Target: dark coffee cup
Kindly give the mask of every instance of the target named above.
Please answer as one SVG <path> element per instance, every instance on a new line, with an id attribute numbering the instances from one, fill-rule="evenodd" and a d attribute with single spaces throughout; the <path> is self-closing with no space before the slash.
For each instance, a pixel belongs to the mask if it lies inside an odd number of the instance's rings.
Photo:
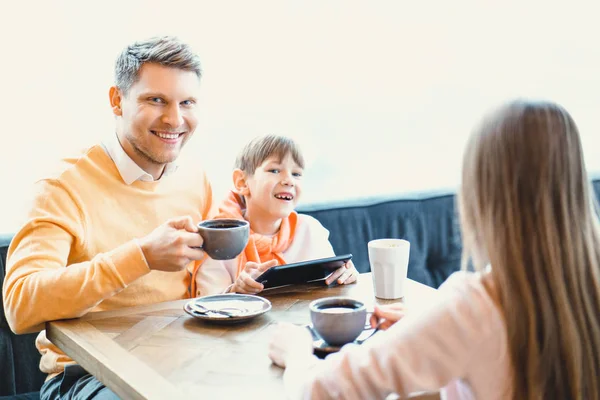
<path id="1" fill-rule="evenodd" d="M 361 333 L 365 328 L 367 313 L 365 304 L 357 300 L 346 297 L 328 297 L 312 301 L 309 306 L 312 324 L 314 329 L 324 341 L 333 346 L 341 346 L 347 343 L 353 342 Z"/>
<path id="2" fill-rule="evenodd" d="M 243 251 L 248 242 L 249 236 L 249 224 L 246 220 L 228 219 L 214 219 L 202 221 L 198 225 L 199 233 L 203 239 L 202 249 L 213 259 L 218 260 L 226 260 L 235 258 Z"/>

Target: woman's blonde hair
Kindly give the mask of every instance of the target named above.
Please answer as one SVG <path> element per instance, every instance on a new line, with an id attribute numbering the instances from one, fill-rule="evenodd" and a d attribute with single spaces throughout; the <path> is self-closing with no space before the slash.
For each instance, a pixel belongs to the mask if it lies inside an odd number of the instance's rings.
<path id="1" fill-rule="evenodd" d="M 459 204 L 464 247 L 463 266 L 470 260 L 478 270 L 490 263 L 490 290 L 496 298 L 505 318 L 510 358 L 514 370 L 512 399 L 600 399 L 600 228 L 593 193 L 585 167 L 579 133 L 574 121 L 565 109 L 553 103 L 520 100 L 509 103 L 487 118 L 469 141 L 464 159 Z"/>

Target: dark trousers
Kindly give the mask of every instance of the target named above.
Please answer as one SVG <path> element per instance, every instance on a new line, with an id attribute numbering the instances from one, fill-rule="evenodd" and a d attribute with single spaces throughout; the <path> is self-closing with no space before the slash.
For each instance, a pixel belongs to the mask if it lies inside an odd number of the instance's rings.
<path id="1" fill-rule="evenodd" d="M 119 400 L 118 396 L 80 366 L 78 365 L 67 365 L 62 373 L 45 382 L 41 389 L 40 394 L 41 400 L 85 400 L 89 399 L 100 400 Z"/>

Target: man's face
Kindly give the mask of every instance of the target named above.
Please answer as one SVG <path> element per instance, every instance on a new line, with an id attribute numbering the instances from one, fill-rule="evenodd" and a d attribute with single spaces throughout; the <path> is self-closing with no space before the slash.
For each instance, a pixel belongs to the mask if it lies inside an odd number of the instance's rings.
<path id="1" fill-rule="evenodd" d="M 141 67 L 138 81 L 134 83 L 125 95 L 117 88 L 111 88 L 111 102 L 114 114 L 120 117 L 117 133 L 124 150 L 141 168 L 153 175 L 156 171 L 160 175 L 165 164 L 172 162 L 179 156 L 180 150 L 193 134 L 197 125 L 197 101 L 200 84 L 200 80 L 194 72 L 148 63 Z"/>

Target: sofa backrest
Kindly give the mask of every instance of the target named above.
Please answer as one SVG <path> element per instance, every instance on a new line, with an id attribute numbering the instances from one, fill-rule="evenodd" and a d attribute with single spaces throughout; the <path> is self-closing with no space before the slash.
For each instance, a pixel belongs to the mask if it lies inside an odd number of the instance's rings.
<path id="1" fill-rule="evenodd" d="M 0 235 L 0 287 L 1 289 L 4 282 L 6 257 L 8 249 L 12 236 L 8 235 Z M 0 309 L 0 328 L 4 328 L 9 326 L 8 325 L 5 317 L 4 308 Z"/>
<path id="2" fill-rule="evenodd" d="M 381 196 L 340 202 L 333 204 L 316 204 L 299 207 L 298 211 L 316 217 L 330 232 L 330 241 L 337 254 L 352 253 L 354 264 L 360 272 L 370 272 L 367 244 L 370 240 L 382 238 L 400 238 L 408 240 L 411 244 L 408 275 L 411 279 L 436 288 L 454 271 L 459 269 L 462 250 L 458 220 L 455 205 L 455 195 L 451 192 L 436 192 L 414 195 Z"/>
<path id="3" fill-rule="evenodd" d="M 37 333 L 21 335 L 14 335 L 10 329 L 6 320 L 3 305 L 0 298 L 0 396 L 9 396 L 26 393 L 39 391 L 46 377 L 39 369 L 40 354 L 35 346 L 35 340 Z M 0 235 L 0 289 L 4 283 L 6 255 L 12 237 L 5 235 Z"/>
<path id="4" fill-rule="evenodd" d="M 367 244 L 370 240 L 381 238 L 400 238 L 408 240 L 411 244 L 408 275 L 412 279 L 436 288 L 453 272 L 460 269 L 462 246 L 454 191 L 443 191 L 408 195 L 404 194 L 372 197 L 332 203 L 324 203 L 305 205 L 298 208 L 299 212 L 311 215 L 320 221 L 330 232 L 330 240 L 336 254 L 352 253 L 355 265 L 360 272 L 370 272 Z M 600 202 L 600 176 L 596 175 L 591 180 L 598 204 Z"/>

